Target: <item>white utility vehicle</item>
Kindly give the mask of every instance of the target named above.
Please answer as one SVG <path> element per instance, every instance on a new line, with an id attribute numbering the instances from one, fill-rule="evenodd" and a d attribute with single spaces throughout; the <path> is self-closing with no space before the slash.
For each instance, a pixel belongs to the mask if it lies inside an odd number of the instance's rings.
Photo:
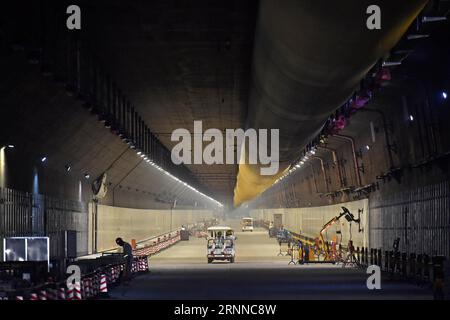
<path id="1" fill-rule="evenodd" d="M 251 231 L 252 232 L 254 228 L 253 223 L 253 218 L 249 217 L 246 217 L 242 218 L 242 223 L 241 221 L 242 226 L 242 230 L 243 232 L 247 231 Z"/>
<path id="2" fill-rule="evenodd" d="M 207 241 L 207 259 L 208 263 L 212 263 L 215 260 L 225 260 L 234 263 L 235 259 L 235 244 L 234 242 L 236 238 L 232 229 L 229 227 L 214 226 L 207 229 L 208 234 Z"/>

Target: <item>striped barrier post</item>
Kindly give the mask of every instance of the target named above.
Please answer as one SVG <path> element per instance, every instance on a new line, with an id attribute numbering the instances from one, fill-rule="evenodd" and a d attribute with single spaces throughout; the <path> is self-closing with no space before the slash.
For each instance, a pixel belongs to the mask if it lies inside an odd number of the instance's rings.
<path id="1" fill-rule="evenodd" d="M 141 272 L 140 271 L 140 257 L 137 257 L 136 261 L 135 259 L 135 273 Z"/>
<path id="2" fill-rule="evenodd" d="M 114 268 L 116 267 L 112 266 L 111 266 L 109 270 L 110 277 L 109 282 L 110 283 L 114 283 L 115 281 L 115 270 Z"/>
<path id="3" fill-rule="evenodd" d="M 143 272 L 144 270 L 144 256 L 141 256 L 139 262 L 139 272 Z"/>
<path id="4" fill-rule="evenodd" d="M 16 296 L 16 299 L 14 300 L 24 300 L 23 296 Z"/>
<path id="5" fill-rule="evenodd" d="M 81 287 L 81 283 L 77 281 L 76 283 L 75 281 L 74 290 L 74 300 L 82 300 Z"/>
<path id="6" fill-rule="evenodd" d="M 58 291 L 58 299 L 61 300 L 66 300 L 66 290 L 64 286 L 61 286 Z"/>
<path id="7" fill-rule="evenodd" d="M 112 275 L 113 283 L 115 283 L 117 279 L 117 266 L 113 266 L 112 271 Z"/>
<path id="8" fill-rule="evenodd" d="M 30 296 L 30 300 L 39 300 L 38 297 L 39 296 L 35 293 L 31 293 Z"/>
<path id="9" fill-rule="evenodd" d="M 85 299 L 85 284 L 83 280 L 84 279 L 80 279 L 80 291 L 79 289 L 80 293 L 80 299 L 78 300 L 82 300 Z"/>
<path id="10" fill-rule="evenodd" d="M 100 295 L 104 296 L 108 296 L 107 281 L 106 275 L 104 274 L 101 275 L 100 288 Z"/>
<path id="11" fill-rule="evenodd" d="M 48 300 L 47 291 L 44 289 L 45 290 L 41 290 L 39 296 L 39 300 Z"/>
<path id="12" fill-rule="evenodd" d="M 144 266 L 143 264 L 144 270 L 142 271 L 146 272 L 149 271 L 148 258 L 146 255 L 144 258 Z"/>
<path id="13" fill-rule="evenodd" d="M 68 287 L 67 292 L 66 299 L 72 301 L 70 300 L 74 300 L 74 284 L 70 284 Z"/>

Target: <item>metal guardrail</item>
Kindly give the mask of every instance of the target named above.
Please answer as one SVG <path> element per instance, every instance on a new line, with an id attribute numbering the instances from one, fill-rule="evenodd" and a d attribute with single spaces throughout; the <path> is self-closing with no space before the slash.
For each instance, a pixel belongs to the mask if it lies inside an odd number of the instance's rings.
<path id="1" fill-rule="evenodd" d="M 111 250 L 107 250 L 89 258 L 74 260 L 71 264 L 79 266 L 82 276 L 82 280 L 78 288 L 76 287 L 70 289 L 66 287 L 65 279 L 57 282 L 53 280 L 38 284 L 25 287 L 0 290 L 0 298 L 3 298 L 1 292 L 7 299 L 54 300 L 77 300 L 98 297 L 101 292 L 100 287 L 110 284 L 116 284 L 120 277 L 120 273 L 124 268 L 126 262 L 122 254 Z M 143 246 L 134 250 L 134 260 L 132 270 L 133 273 L 144 272 L 148 270 L 148 257 L 161 251 L 171 246 L 180 241 L 180 228 L 170 232 L 148 238 L 138 242 Z M 64 290 L 64 296 L 71 295 L 66 299 L 58 298 L 57 293 Z M 87 289 L 86 286 L 95 287 L 94 293 Z M 102 285 L 100 279 L 104 275 L 107 278 Z M 17 268 L 9 267 L 10 272 L 13 273 Z M 121 271 L 116 271 L 118 267 Z"/>

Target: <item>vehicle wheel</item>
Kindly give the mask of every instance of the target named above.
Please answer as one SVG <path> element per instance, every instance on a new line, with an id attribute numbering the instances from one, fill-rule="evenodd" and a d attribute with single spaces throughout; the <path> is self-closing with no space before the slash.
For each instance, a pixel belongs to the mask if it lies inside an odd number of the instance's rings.
<path id="1" fill-rule="evenodd" d="M 212 259 L 208 258 L 207 262 L 208 260 L 208 264 L 212 263 Z"/>
<path id="2" fill-rule="evenodd" d="M 235 261 L 235 259 L 234 258 L 230 258 L 230 263 L 234 263 Z"/>

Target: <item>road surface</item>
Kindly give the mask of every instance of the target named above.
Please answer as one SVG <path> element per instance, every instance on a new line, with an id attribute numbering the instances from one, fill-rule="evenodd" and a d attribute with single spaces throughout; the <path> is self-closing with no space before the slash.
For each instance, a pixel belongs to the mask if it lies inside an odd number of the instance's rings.
<path id="1" fill-rule="evenodd" d="M 219 261 L 207 265 L 206 252 L 206 240 L 193 237 L 188 241 L 183 241 L 168 249 L 150 258 L 150 273 L 138 276 L 127 286 L 120 286 L 110 291 L 111 299 L 177 299 L 182 300 L 259 299 L 433 299 L 430 288 L 422 288 L 405 282 L 391 281 L 383 276 L 380 290 L 368 290 L 366 285 L 367 275 L 364 270 L 345 268 L 339 265 L 289 265 L 290 256 L 279 256 L 279 246 L 275 239 L 269 237 L 266 230 L 259 228 L 252 232 L 236 232 L 236 260 L 234 264 Z M 238 222 L 231 221 L 230 225 L 238 227 Z"/>

